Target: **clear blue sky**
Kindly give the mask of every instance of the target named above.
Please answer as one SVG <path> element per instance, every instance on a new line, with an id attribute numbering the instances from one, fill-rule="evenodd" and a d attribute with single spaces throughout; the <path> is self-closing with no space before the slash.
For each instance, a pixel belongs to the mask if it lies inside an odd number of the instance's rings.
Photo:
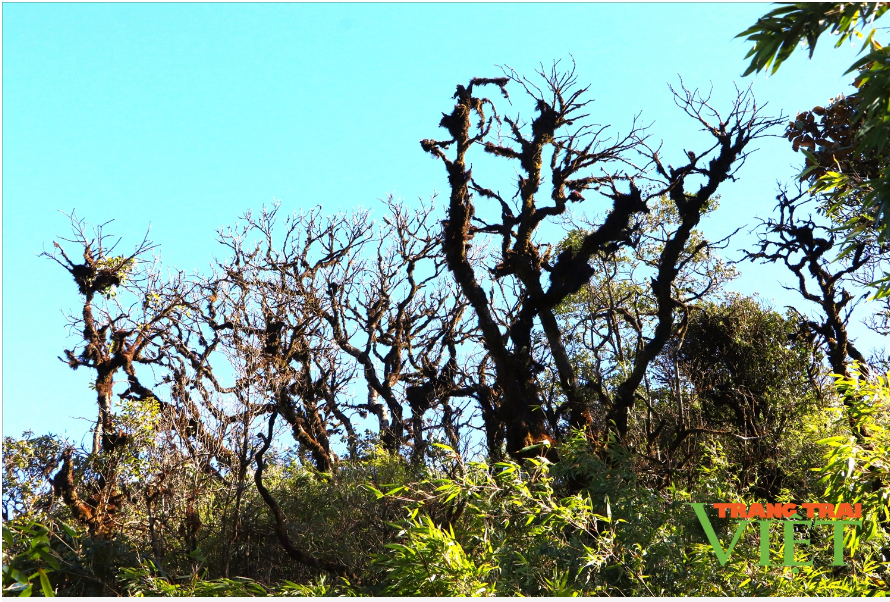
<path id="1" fill-rule="evenodd" d="M 717 100 L 730 98 L 733 84 L 753 81 L 758 99 L 787 114 L 822 103 L 848 88 L 842 73 L 855 55 L 852 48 L 834 51 L 826 39 L 810 63 L 799 53 L 774 77 L 741 78 L 747 46 L 732 38 L 768 9 L 765 4 L 454 4 L 396 5 L 340 4 L 3 4 L 3 434 L 18 436 L 25 428 L 62 433 L 80 439 L 96 414 L 88 370 L 72 371 L 55 358 L 73 342 L 66 339 L 61 309 L 76 309 L 80 298 L 68 274 L 36 254 L 66 229 L 66 219 L 56 211 L 73 209 L 92 222 L 115 219 L 114 231 L 131 241 L 149 226 L 166 263 L 188 270 L 205 268 L 216 250 L 214 229 L 233 223 L 240 212 L 280 198 L 286 210 L 319 204 L 332 211 L 357 205 L 372 206 L 388 192 L 410 200 L 445 188 L 444 170 L 420 149 L 419 139 L 438 136 L 439 113 L 450 108 L 455 84 L 498 73 L 497 63 L 528 73 L 540 62 L 576 57 L 580 82 L 592 82 L 595 118 L 602 123 L 626 124 L 638 110 L 671 154 L 687 146 L 694 125 L 677 110 L 665 85 L 681 74 L 689 86 L 714 86 Z M 724 189 L 721 208 L 705 227 L 714 238 L 769 212 L 774 203 L 775 180 L 787 180 L 800 161 L 782 140 L 764 140 L 741 174 L 741 181 Z M 781 271 L 747 266 L 734 288 L 785 304 L 798 302 L 776 284 Z"/>

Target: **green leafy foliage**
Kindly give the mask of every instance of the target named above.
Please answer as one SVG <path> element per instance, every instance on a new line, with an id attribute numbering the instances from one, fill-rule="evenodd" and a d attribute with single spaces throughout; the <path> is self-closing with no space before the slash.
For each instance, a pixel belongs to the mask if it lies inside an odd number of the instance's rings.
<path id="1" fill-rule="evenodd" d="M 878 30 L 873 23 L 890 9 L 886 2 L 851 2 L 847 3 L 795 3 L 783 5 L 769 12 L 753 26 L 738 35 L 754 43 L 747 56 L 752 60 L 744 75 L 771 68 L 773 74 L 802 42 L 806 43 L 811 58 L 820 35 L 827 33 L 838 36 L 835 48 L 854 37 L 864 39 L 860 53 L 870 50 L 848 69 L 847 73 L 857 72 L 854 110 L 848 122 L 853 129 L 857 153 L 880 158 L 880 169 L 874 174 L 863 173 L 848 165 L 842 169 L 843 158 L 832 155 L 834 169 L 817 169 L 821 162 L 814 156 L 816 140 L 810 148 L 808 166 L 801 175 L 810 179 L 813 191 L 827 196 L 830 201 L 831 211 L 836 213 L 841 206 L 853 204 L 862 208 L 841 226 L 848 232 L 848 243 L 869 229 L 876 229 L 880 241 L 885 242 L 890 234 L 890 167 L 887 163 L 885 150 L 890 134 L 890 49 L 881 45 L 874 37 Z M 878 298 L 890 294 L 890 281 L 886 277 L 875 282 L 878 287 Z M 839 140 L 819 139 L 818 144 L 830 147 Z"/>
<path id="2" fill-rule="evenodd" d="M 751 58 L 751 62 L 744 76 L 772 67 L 772 73 L 776 72 L 783 62 L 789 58 L 802 42 L 806 43 L 811 58 L 819 38 L 825 32 L 839 36 L 835 47 L 839 47 L 853 36 L 862 38 L 861 29 L 883 15 L 888 9 L 886 3 L 852 2 L 848 3 L 788 3 L 775 8 L 759 19 L 756 24 L 736 36 L 745 38 L 754 45 L 745 58 Z M 874 33 L 873 29 L 868 35 L 863 49 L 867 46 Z"/>
<path id="3" fill-rule="evenodd" d="M 849 403 L 842 409 L 837 410 L 839 414 L 848 414 L 850 427 L 841 435 L 823 439 L 819 443 L 828 446 L 825 465 L 819 469 L 820 481 L 825 487 L 825 499 L 834 502 L 861 503 L 863 510 L 863 525 L 847 533 L 845 545 L 855 550 L 870 542 L 876 551 L 890 542 L 890 433 L 888 429 L 890 410 L 890 377 L 882 376 L 872 380 L 866 379 L 855 369 L 850 377 L 839 377 L 836 384 Z"/>
<path id="4" fill-rule="evenodd" d="M 3 515 L 5 519 L 13 517 L 25 517 L 40 520 L 46 516 L 50 503 L 47 497 L 48 487 L 46 476 L 47 470 L 56 466 L 56 460 L 67 443 L 52 434 L 37 436 L 31 431 L 26 431 L 21 438 L 4 437 L 3 446 L 4 473 L 3 478 Z"/>
<path id="5" fill-rule="evenodd" d="M 10 522 L 4 528 L 4 589 L 9 594 L 44 595 L 44 588 L 58 595 L 110 594 L 178 596 L 481 595 L 871 595 L 884 591 L 888 567 L 881 557 L 887 546 L 888 441 L 887 378 L 871 381 L 860 378 L 838 381 L 850 403 L 829 410 L 809 409 L 799 430 L 789 429 L 780 444 L 792 455 L 795 446 L 816 439 L 827 453 L 825 462 L 793 464 L 784 467 L 811 499 L 862 504 L 866 520 L 861 530 L 848 529 L 844 546 L 848 567 L 829 567 L 832 542 L 830 529 L 807 527 L 811 547 L 798 551 L 803 559 L 815 559 L 815 565 L 795 574 L 781 564 L 781 533 L 771 533 L 772 567 L 758 567 L 759 530 L 745 528 L 726 565 L 720 567 L 688 502 L 764 501 L 744 484 L 718 438 L 703 442 L 693 480 L 656 489 L 648 483 L 638 455 L 612 438 L 604 445 L 594 444 L 581 433 L 563 443 L 557 463 L 540 458 L 516 462 L 468 462 L 442 444 L 442 463 L 412 473 L 410 463 L 375 450 L 335 477 L 282 466 L 270 473 L 270 485 L 286 507 L 302 543 L 316 541 L 316 554 L 346 557 L 363 568 L 361 584 L 312 574 L 293 567 L 275 569 L 273 580 L 241 577 L 217 577 L 212 553 L 196 571 L 167 562 L 166 570 L 135 548 L 133 540 L 97 541 L 56 520 L 44 526 L 24 519 Z M 738 522 L 712 517 L 712 522 L 724 547 L 732 537 Z M 799 501 L 797 486 L 778 495 L 778 501 Z M 377 546 L 355 536 L 377 528 Z M 868 439 L 856 439 L 854 426 L 868 429 Z M 217 545 L 206 540 L 201 548 L 213 551 Z M 356 530 L 353 517 L 368 517 Z M 260 521 L 244 529 L 263 529 Z M 268 557 L 274 558 L 274 541 Z"/>
<path id="6" fill-rule="evenodd" d="M 882 591 L 886 578 L 886 563 L 880 562 L 880 544 L 854 549 L 850 541 L 844 543 L 850 566 L 841 568 L 825 566 L 831 557 L 831 530 L 807 527 L 812 546 L 801 553 L 817 563 L 795 574 L 781 564 L 781 529 L 771 532 L 772 567 L 757 566 L 760 542 L 758 529 L 747 528 L 743 533 L 726 566 L 720 567 L 694 514 L 688 508 L 687 501 L 757 501 L 757 497 L 739 494 L 731 466 L 717 444 L 704 457 L 699 476 L 690 489 L 673 486 L 659 493 L 641 484 L 633 468 L 633 457 L 618 445 L 597 454 L 581 435 L 562 448 L 564 458 L 554 466 L 540 459 L 525 463 L 468 464 L 458 476 L 430 479 L 377 494 L 380 498 L 400 498 L 408 503 L 409 513 L 394 543 L 374 563 L 385 570 L 384 592 L 391 595 L 833 595 L 873 595 Z M 739 522 L 713 518 L 725 546 Z M 833 471 L 831 462 L 818 472 Z M 579 489 L 577 493 L 566 495 L 566 488 Z"/>
<path id="7" fill-rule="evenodd" d="M 530 459 L 525 466 L 512 462 L 487 463 L 474 462 L 454 467 L 461 474 L 456 478 L 437 476 L 386 493 L 376 492 L 381 499 L 395 495 L 408 503 L 408 518 L 402 522 L 397 542 L 387 546 L 388 553 L 378 556 L 375 566 L 385 569 L 385 592 L 394 595 L 416 592 L 426 595 L 562 595 L 591 590 L 590 577 L 603 563 L 607 553 L 604 546 L 612 538 L 607 515 L 595 513 L 591 497 L 583 494 L 560 497 L 548 461 Z"/>
<path id="8" fill-rule="evenodd" d="M 418 517 L 416 508 L 411 514 L 405 529 L 399 531 L 398 536 L 404 538 L 405 543 L 392 543 L 385 546 L 392 552 L 381 557 L 378 566 L 386 571 L 389 583 L 383 592 L 397 595 L 404 592 L 411 592 L 415 595 L 428 596 L 475 596 L 486 595 L 492 588 L 484 579 L 493 567 L 484 563 L 480 564 L 470 558 L 456 538 L 453 527 L 444 528 L 435 524 L 429 516 Z"/>
<path id="9" fill-rule="evenodd" d="M 102 541 L 89 538 L 60 520 L 51 520 L 40 523 L 32 520 L 18 519 L 3 525 L 3 595 L 84 596 L 117 595 L 121 593 L 116 581 L 123 570 L 139 564 L 139 555 L 126 540 Z"/>

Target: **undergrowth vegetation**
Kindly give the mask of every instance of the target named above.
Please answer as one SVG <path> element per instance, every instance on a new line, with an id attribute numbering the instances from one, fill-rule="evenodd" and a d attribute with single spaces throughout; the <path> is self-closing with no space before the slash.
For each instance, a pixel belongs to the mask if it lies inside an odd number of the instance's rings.
<path id="1" fill-rule="evenodd" d="M 726 565 L 720 567 L 689 502 L 764 502 L 738 479 L 738 470 L 717 440 L 700 447 L 695 477 L 686 485 L 672 484 L 656 490 L 648 481 L 635 456 L 613 439 L 597 448 L 580 432 L 565 442 L 555 463 L 542 456 L 517 462 L 466 461 L 444 444 L 436 444 L 436 463 L 419 468 L 378 448 L 369 448 L 362 459 L 339 470 L 336 476 L 282 463 L 267 481 L 288 512 L 294 539 L 318 556 L 342 558 L 362 576 L 359 581 L 323 575 L 281 561 L 258 495 L 246 495 L 244 569 L 255 577 L 212 578 L 220 573 L 219 542 L 207 538 L 195 554 L 161 565 L 135 536 L 98 540 L 65 522 L 71 518 L 31 509 L 4 526 L 4 589 L 9 593 L 54 593 L 58 595 L 421 595 L 426 596 L 547 595 L 874 595 L 887 592 L 887 555 L 890 550 L 890 435 L 890 391 L 885 380 L 839 379 L 855 420 L 852 426 L 841 403 L 807 414 L 783 442 L 784 458 L 797 459 L 789 477 L 806 488 L 780 492 L 777 501 L 808 499 L 863 504 L 863 525 L 844 530 L 844 567 L 831 566 L 833 530 L 806 524 L 810 547 L 797 547 L 798 561 L 816 560 L 796 574 L 782 564 L 781 528 L 771 533 L 771 567 L 758 566 L 760 531 L 753 525 L 744 530 Z M 723 546 L 727 547 L 739 522 L 711 517 Z M 212 525 L 215 509 L 210 495 L 202 506 L 202 524 Z M 28 457 L 20 440 L 18 448 L 20 471 Z M 821 458 L 814 456 L 806 442 L 816 439 Z M 40 438 L 34 438 L 34 452 L 39 452 Z"/>

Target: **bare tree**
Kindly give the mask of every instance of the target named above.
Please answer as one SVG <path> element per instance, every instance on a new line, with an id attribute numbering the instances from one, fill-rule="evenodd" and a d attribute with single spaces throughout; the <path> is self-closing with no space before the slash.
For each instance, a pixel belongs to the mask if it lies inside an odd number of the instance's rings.
<path id="1" fill-rule="evenodd" d="M 240 228 L 221 232 L 220 241 L 232 250 L 232 257 L 220 267 L 221 273 L 214 286 L 225 287 L 223 310 L 233 326 L 225 342 L 234 356 L 253 359 L 253 371 L 238 386 L 242 388 L 252 382 L 270 398 L 254 410 L 278 412 L 290 427 L 294 440 L 309 453 L 316 467 L 325 472 L 333 471 L 336 455 L 332 450 L 329 431 L 337 424 L 346 430 L 348 443 L 354 454 L 356 437 L 351 421 L 339 406 L 338 398 L 353 377 L 353 370 L 343 362 L 326 322 L 319 315 L 318 307 L 322 301 L 330 270 L 343 261 L 349 261 L 351 254 L 367 240 L 364 215 L 323 217 L 319 210 L 287 217 L 282 221 L 281 244 L 275 244 L 278 207 L 264 210 L 257 216 L 247 213 Z"/>
<path id="2" fill-rule="evenodd" d="M 162 278 L 156 262 L 149 262 L 146 257 L 155 247 L 145 236 L 130 254 L 114 255 L 119 243 L 104 231 L 106 223 L 89 230 L 87 224 L 73 213 L 69 216 L 73 236 L 62 240 L 75 246 L 84 260 L 77 264 L 57 241 L 53 243 L 54 251 L 41 253 L 66 269 L 73 278 L 83 299 L 81 312 L 68 315 L 69 329 L 79 334 L 80 342 L 72 349 L 66 349 L 64 361 L 73 369 L 88 368 L 97 374 L 92 386 L 96 392 L 98 416 L 93 435 L 92 456 L 109 455 L 128 444 L 128 434 L 115 429 L 113 407 L 115 376 L 122 372 L 128 388 L 120 394 L 121 398 L 154 401 L 162 412 L 168 409 L 140 380 L 136 366 L 162 366 L 164 362 L 163 340 L 171 321 L 184 308 L 190 285 L 177 273 L 168 282 Z M 54 479 L 54 487 L 71 508 L 76 517 L 86 523 L 94 534 L 109 538 L 115 530 L 114 516 L 125 497 L 116 478 L 116 464 L 112 462 L 99 471 L 90 487 L 93 491 L 87 499 L 80 499 L 74 479 L 73 449 L 68 448 L 63 455 L 61 469 Z"/>
<path id="3" fill-rule="evenodd" d="M 804 192 L 790 197 L 784 189 L 777 196 L 778 216 L 763 220 L 759 233 L 758 249 L 754 252 L 745 251 L 745 259 L 767 263 L 781 263 L 796 276 L 797 284 L 796 289 L 804 299 L 817 305 L 821 313 L 819 318 L 810 317 L 797 308 L 791 308 L 796 312 L 805 328 L 825 345 L 828 361 L 835 374 L 848 375 L 849 360 L 859 361 L 867 369 L 865 358 L 855 345 L 848 332 L 847 328 L 852 312 L 860 299 L 848 289 L 854 275 L 869 266 L 873 266 L 879 258 L 865 241 L 855 242 L 841 262 L 836 262 L 838 251 L 838 234 L 828 225 L 817 225 L 812 216 L 802 217 L 798 214 L 808 198 Z"/>
<path id="4" fill-rule="evenodd" d="M 178 539 L 185 554 L 196 550 L 201 526 L 197 506 L 198 492 L 213 487 L 228 491 L 231 468 L 242 474 L 246 467 L 245 444 L 228 429 L 239 418 L 225 413 L 222 401 L 236 389 L 221 385 L 209 362 L 230 324 L 216 319 L 214 300 L 208 301 L 202 282 L 176 271 L 164 278 L 158 258 L 148 256 L 156 247 L 145 236 L 129 255 L 116 255 L 117 242 L 105 232 L 107 222 L 90 230 L 84 221 L 71 214 L 73 236 L 62 240 L 76 246 L 84 263 L 76 263 L 62 245 L 55 241 L 53 251 L 42 254 L 62 265 L 72 276 L 84 301 L 80 313 L 69 315 L 69 326 L 80 340 L 73 349 L 66 349 L 64 361 L 73 369 L 94 369 L 98 412 L 91 453 L 80 456 L 70 447 L 59 458 L 60 469 L 53 479 L 55 491 L 96 536 L 109 537 L 123 529 L 117 518 L 125 506 L 141 500 L 148 515 L 148 539 L 159 563 L 167 552 L 166 537 Z M 115 411 L 115 396 L 123 409 Z"/>
<path id="5" fill-rule="evenodd" d="M 636 216 L 648 212 L 648 200 L 666 195 L 675 205 L 681 222 L 666 242 L 652 286 L 658 305 L 658 323 L 650 337 L 633 359 L 635 367 L 611 398 L 609 417 L 622 437 L 627 431 L 627 417 L 648 366 L 673 333 L 676 305 L 671 286 L 679 271 L 682 252 L 703 211 L 721 183 L 732 178 L 746 158 L 746 145 L 779 121 L 763 117 L 750 92 L 742 92 L 724 119 L 701 96 L 686 89 L 675 96 L 680 107 L 714 137 L 714 143 L 702 153 L 689 152 L 678 169 L 664 165 L 657 150 L 645 144 L 645 131 L 634 122 L 626 135 L 607 138 L 607 128 L 584 122 L 590 101 L 584 98 L 589 88 L 577 86 L 574 68 L 562 73 L 556 65 L 549 71 L 540 70 L 541 86 L 505 68 L 505 78 L 475 78 L 466 86 L 457 86 L 455 108 L 439 122 L 451 137 L 446 140 L 422 140 L 422 148 L 444 162 L 451 191 L 443 245 L 448 266 L 477 317 L 484 343 L 495 368 L 509 451 L 514 454 L 532 445 L 553 441 L 535 376 L 539 363 L 532 357 L 534 323 L 539 322 L 557 370 L 570 426 L 585 428 L 592 424 L 589 408 L 554 314 L 554 308 L 588 282 L 595 271 L 590 258 L 635 244 Z M 536 241 L 542 223 L 564 214 L 569 203 L 583 202 L 585 191 L 598 192 L 613 204 L 602 221 L 575 246 L 553 257 L 553 246 Z M 489 267 L 493 280 L 513 279 L 518 310 L 507 325 L 499 326 L 491 300 L 467 254 L 476 234 L 499 235 L 501 251 L 496 264 Z M 486 152 L 519 163 L 514 206 L 501 194 L 478 183 L 466 155 L 475 144 L 483 144 Z M 534 101 L 536 115 L 529 125 L 517 118 L 499 117 L 491 99 L 474 96 L 475 88 L 496 84 L 506 98 L 509 83 L 519 86 Z M 477 217 L 474 195 L 499 203 L 501 216 L 491 224 Z M 537 199 L 549 161 L 550 205 Z M 632 163 L 632 152 L 647 161 L 642 167 Z M 697 179 L 705 180 L 691 192 L 686 189 Z M 491 141 L 493 126 L 497 124 L 497 141 Z M 504 123 L 508 134 L 499 135 Z M 486 105 L 493 114 L 485 118 Z"/>
<path id="6" fill-rule="evenodd" d="M 445 269 L 439 250 L 441 241 L 432 218 L 434 204 L 423 204 L 415 212 L 389 198 L 381 229 L 375 236 L 376 256 L 363 261 L 343 262 L 333 274 L 328 286 L 326 304 L 320 311 L 332 328 L 334 339 L 341 349 L 357 363 L 363 373 L 368 393 L 368 403 L 355 406 L 378 417 L 382 443 L 393 452 L 404 442 L 406 432 L 412 441 L 414 459 L 421 459 L 426 448 L 424 414 L 441 406 L 447 437 L 456 443 L 458 426 L 449 399 L 467 393 L 458 372 L 458 347 L 471 339 L 465 314 L 466 305 L 443 277 Z M 410 410 L 410 419 L 405 418 L 405 404 Z"/>

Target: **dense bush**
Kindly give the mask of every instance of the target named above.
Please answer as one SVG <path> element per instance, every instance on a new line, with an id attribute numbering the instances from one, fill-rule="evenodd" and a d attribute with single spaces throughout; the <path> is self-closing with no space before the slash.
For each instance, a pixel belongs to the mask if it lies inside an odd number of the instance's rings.
<path id="1" fill-rule="evenodd" d="M 275 562 L 274 542 L 264 549 L 263 532 L 269 537 L 269 521 L 257 512 L 248 537 L 271 569 L 252 578 L 211 578 L 218 570 L 211 555 L 200 554 L 194 571 L 182 576 L 160 569 L 136 540 L 95 540 L 57 520 L 34 521 L 21 517 L 4 526 L 4 588 L 8 593 L 202 595 L 632 595 L 874 595 L 887 590 L 888 569 L 884 558 L 890 549 L 890 469 L 886 461 L 890 447 L 890 389 L 885 378 L 875 381 L 843 379 L 838 383 L 852 401 L 856 426 L 868 429 L 865 439 L 848 422 L 842 404 L 803 416 L 807 438 L 840 432 L 817 442 L 825 457 L 817 466 L 795 465 L 786 469 L 812 491 L 812 500 L 863 504 L 863 528 L 847 529 L 844 544 L 845 567 L 828 567 L 832 544 L 830 529 L 808 527 L 812 547 L 797 552 L 817 561 L 796 575 L 781 565 L 781 550 L 772 548 L 773 567 L 756 566 L 760 543 L 757 528 L 746 529 L 727 564 L 721 568 L 688 501 L 766 501 L 742 483 L 716 438 L 705 448 L 691 487 L 668 486 L 658 491 L 641 483 L 637 458 L 614 441 L 596 448 L 580 433 L 565 443 L 555 464 L 542 457 L 516 462 L 465 462 L 447 446 L 439 444 L 439 464 L 413 473 L 409 463 L 379 450 L 338 472 L 337 478 L 281 464 L 269 484 L 287 507 L 294 537 L 320 555 L 337 555 L 361 570 L 361 582 L 327 578 Z M 724 546 L 732 537 L 737 521 L 711 519 Z M 791 431 L 782 444 L 792 449 L 801 442 Z M 776 500 L 801 500 L 787 489 Z"/>

